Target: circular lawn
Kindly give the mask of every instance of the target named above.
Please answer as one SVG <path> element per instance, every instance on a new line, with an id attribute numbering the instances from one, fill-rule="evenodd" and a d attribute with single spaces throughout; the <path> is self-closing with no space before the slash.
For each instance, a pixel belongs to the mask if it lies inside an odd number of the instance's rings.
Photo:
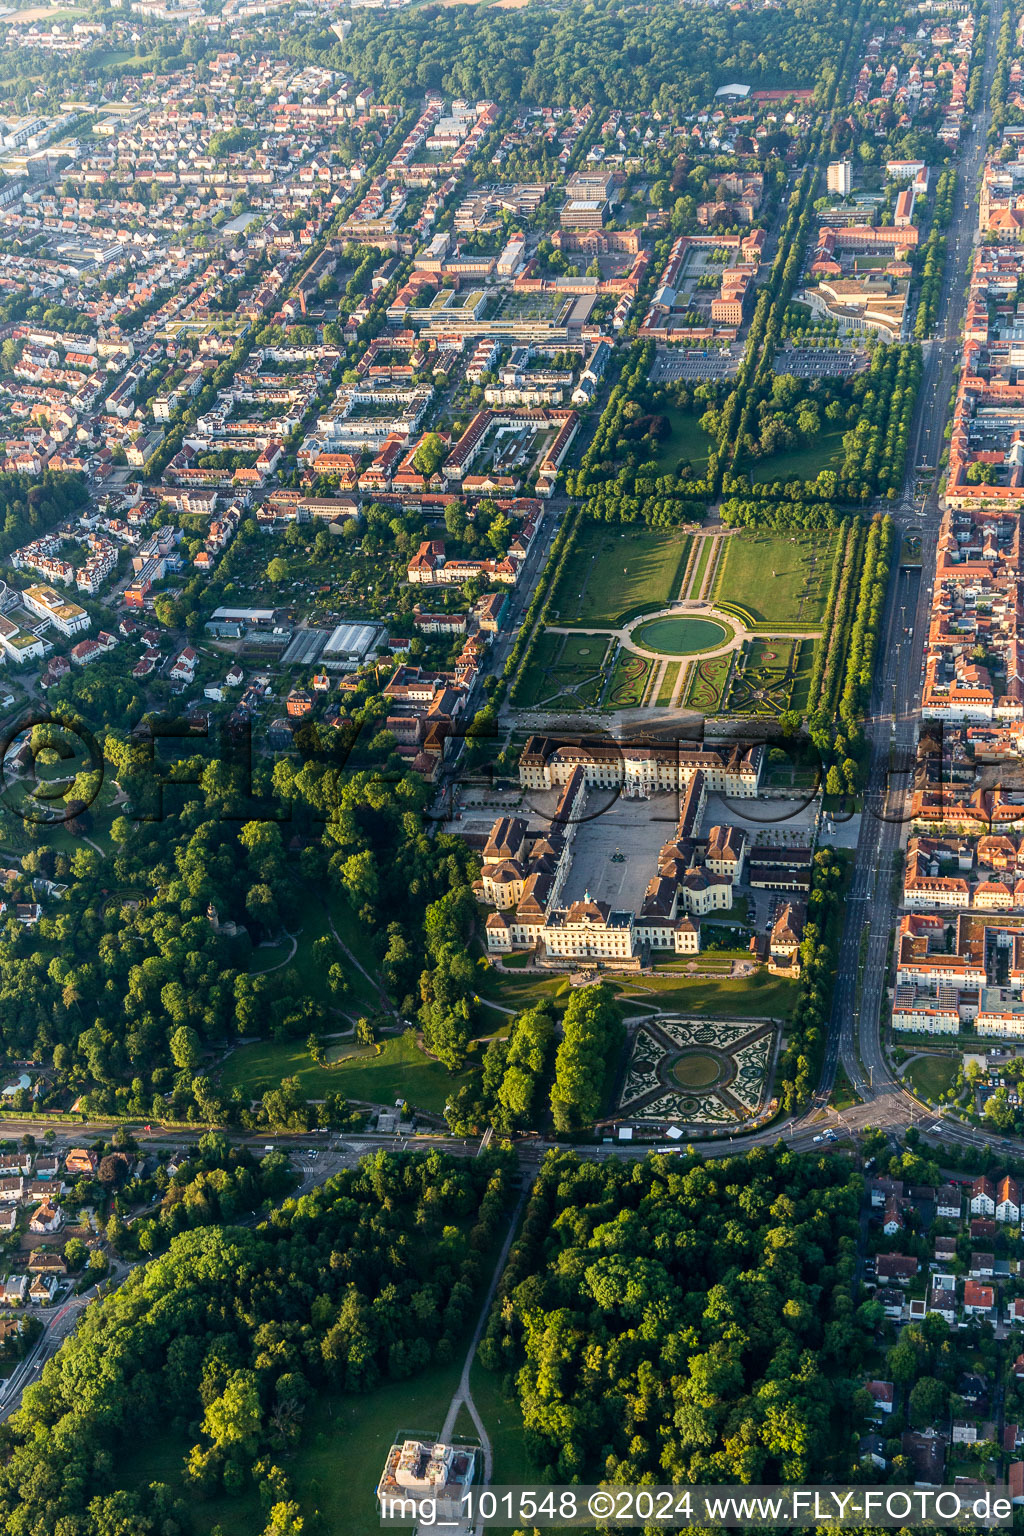
<path id="1" fill-rule="evenodd" d="M 714 1056 L 709 1053 L 698 1051 L 692 1051 L 683 1055 L 672 1064 L 672 1074 L 683 1087 L 694 1089 L 707 1088 L 717 1083 L 725 1074 L 722 1063 Z"/>
<path id="2" fill-rule="evenodd" d="M 634 642 L 650 651 L 668 655 L 689 655 L 714 650 L 726 643 L 730 636 L 725 624 L 704 618 L 681 616 L 668 616 L 647 621 L 632 631 L 631 637 Z"/>

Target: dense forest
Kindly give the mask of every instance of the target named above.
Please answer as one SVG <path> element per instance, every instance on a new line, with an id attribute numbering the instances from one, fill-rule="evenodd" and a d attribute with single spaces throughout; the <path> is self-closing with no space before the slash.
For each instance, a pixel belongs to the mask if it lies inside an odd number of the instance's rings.
<path id="1" fill-rule="evenodd" d="M 397 1157 L 380 1152 L 277 1211 L 256 1229 L 220 1226 L 182 1233 L 165 1255 L 137 1269 L 117 1291 L 94 1305 L 0 1431 L 0 1528 L 8 1536 L 180 1536 L 193 1530 L 186 1501 L 166 1485 L 127 1491 L 118 1482 L 119 1457 L 156 1436 L 174 1436 L 186 1447 L 183 1479 L 198 1493 L 240 1490 L 255 1478 L 275 1531 L 275 1512 L 291 1505 L 289 1477 L 280 1462 L 300 1439 L 306 1405 L 318 1390 L 361 1392 L 451 1360 L 474 1317 L 485 1252 L 496 1237 L 507 1202 L 509 1158 L 498 1153 L 459 1163 L 435 1152 Z"/>
<path id="2" fill-rule="evenodd" d="M 550 1155 L 542 1169 L 488 1325 L 481 1356 L 488 1368 L 504 1373 L 520 1402 L 530 1451 L 545 1478 L 554 1481 L 606 1477 L 613 1482 L 795 1482 L 848 1472 L 854 1459 L 853 1379 L 873 1338 L 868 1315 L 857 1310 L 852 1292 L 861 1179 L 844 1160 L 798 1156 L 778 1147 L 708 1164 L 651 1157 L 642 1162 L 583 1163 L 571 1152 Z"/>
<path id="3" fill-rule="evenodd" d="M 328 749 L 301 762 L 281 759 L 257 786 L 257 805 L 244 790 L 244 767 L 197 753 L 163 768 L 140 738 L 109 730 L 104 742 L 108 769 L 125 788 L 129 801 L 112 823 L 113 860 L 84 842 L 72 853 L 47 847 L 44 828 L 27 829 L 44 841 L 24 854 L 21 881 L 28 900 L 36 876 L 67 884 L 66 897 L 30 930 L 9 915 L 0 929 L 0 1046 L 8 1056 L 44 1062 L 95 1111 L 249 1122 L 247 1100 L 220 1096 L 207 1074 L 210 1057 L 240 1035 L 311 1036 L 329 1031 L 348 992 L 348 960 L 329 934 L 317 941 L 325 996 L 312 997 L 301 975 L 289 964 L 264 974 L 249 975 L 254 943 L 279 935 L 300 903 L 334 898 L 362 933 L 373 934 L 373 957 L 392 996 L 405 1013 L 418 1009 L 427 1043 L 449 1067 L 462 1064 L 474 1017 L 475 969 L 466 949 L 476 913 L 470 886 L 476 864 L 462 839 L 428 836 L 423 820 L 428 788 L 390 759 L 391 737 L 356 760 L 342 730 L 332 731 Z M 304 1129 L 312 1112 L 275 1088 L 263 1108 L 268 1123 Z M 16 818 L 0 810 L 0 835 L 16 835 Z M 328 1100 L 317 1113 L 336 1124 L 341 1107 Z M 95 791 L 83 774 L 79 801 L 86 806 Z M 87 810 L 67 824 L 81 831 Z"/>
<path id="4" fill-rule="evenodd" d="M 287 46 L 285 51 L 373 80 L 383 101 L 403 100 L 433 88 L 458 96 L 568 107 L 607 101 L 621 108 L 693 110 L 706 103 L 720 85 L 736 79 L 754 87 L 816 89 L 828 78 L 849 34 L 849 16 L 834 2 L 824 5 L 798 0 L 764 10 L 688 7 L 684 26 L 676 7 L 627 5 L 618 0 L 597 0 L 583 7 L 554 10 L 538 4 L 514 10 L 480 6 L 435 7 L 360 15 L 343 43 L 319 28 Z"/>

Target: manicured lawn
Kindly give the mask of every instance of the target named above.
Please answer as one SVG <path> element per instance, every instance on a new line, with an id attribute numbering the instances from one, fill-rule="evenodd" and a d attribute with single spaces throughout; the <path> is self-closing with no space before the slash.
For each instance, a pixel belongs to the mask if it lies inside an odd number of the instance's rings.
<path id="1" fill-rule="evenodd" d="M 908 1067 L 905 1074 L 906 1079 L 914 1091 L 925 1098 L 936 1101 L 952 1087 L 960 1061 L 960 1057 L 938 1056 L 922 1056 Z"/>
<path id="2" fill-rule="evenodd" d="M 691 655 L 716 649 L 727 642 L 729 637 L 724 625 L 707 619 L 687 616 L 673 616 L 651 620 L 632 632 L 632 637 L 638 645 L 665 655 Z"/>
<path id="3" fill-rule="evenodd" d="M 321 1098 L 330 1092 L 372 1103 L 390 1105 L 400 1098 L 430 1113 L 441 1113 L 448 1095 L 466 1079 L 466 1073 L 451 1076 L 442 1065 L 425 1055 L 411 1034 L 384 1039 L 377 1049 L 341 1042 L 327 1052 L 336 1059 L 321 1067 L 315 1063 L 299 1041 L 269 1041 L 240 1047 L 226 1059 L 219 1078 L 224 1089 L 238 1087 L 255 1099 L 290 1075 L 298 1078 L 308 1098 Z"/>
<path id="4" fill-rule="evenodd" d="M 655 663 L 636 654 L 620 649 L 618 653 L 605 700 L 605 708 L 612 709 L 636 707 L 642 704 L 653 667 Z"/>
<path id="5" fill-rule="evenodd" d="M 671 703 L 674 691 L 677 683 L 680 670 L 683 664 L 677 661 L 667 663 L 655 704 L 662 707 L 668 707 Z"/>
<path id="6" fill-rule="evenodd" d="M 715 539 L 706 536 L 702 541 L 695 568 L 692 575 L 688 594 L 697 599 L 700 595 L 706 575 L 711 552 L 715 545 Z"/>
<path id="7" fill-rule="evenodd" d="M 526 708 L 541 704 L 554 708 L 596 705 L 604 679 L 606 659 L 611 641 L 604 636 L 585 634 L 558 634 L 546 630 L 541 633 L 516 697 L 517 704 Z"/>
<path id="8" fill-rule="evenodd" d="M 688 459 L 698 476 L 705 470 L 712 441 L 700 428 L 698 414 L 673 408 L 662 411 L 670 423 L 671 433 L 663 440 L 656 461 L 661 474 L 676 473 L 681 459 Z"/>
<path id="9" fill-rule="evenodd" d="M 725 1017 L 769 1016 L 786 1019 L 796 998 L 798 984 L 794 981 L 772 976 L 765 970 L 759 970 L 754 976 L 740 979 L 697 977 L 689 982 L 678 976 L 644 977 L 619 987 L 620 997 L 627 1005 L 631 998 L 654 1004 L 663 1009 Z"/>
<path id="10" fill-rule="evenodd" d="M 685 698 L 686 707 L 699 710 L 703 713 L 713 713 L 721 708 L 722 699 L 733 662 L 733 653 L 727 653 L 719 657 L 695 662 L 692 666 Z"/>
<path id="11" fill-rule="evenodd" d="M 805 446 L 780 453 L 769 458 L 740 464 L 738 469 L 749 473 L 753 483 L 795 480 L 814 480 L 821 469 L 838 469 L 842 461 L 842 437 L 847 428 L 841 425 L 822 432 L 818 438 Z"/>
<path id="12" fill-rule="evenodd" d="M 582 524 L 554 598 L 552 620 L 563 624 L 614 625 L 647 610 L 658 610 L 677 597 L 690 546 L 689 536 L 673 530 L 638 528 L 588 521 Z"/>
<path id="13" fill-rule="evenodd" d="M 558 1013 L 564 1008 L 571 990 L 568 978 L 527 973 L 513 976 L 505 974 L 490 965 L 484 960 L 478 960 L 477 992 L 482 999 L 519 1011 L 545 1004 Z"/>
<path id="14" fill-rule="evenodd" d="M 714 599 L 744 608 L 756 624 L 786 626 L 790 624 L 801 626 L 820 624 L 826 599 L 835 534 L 827 532 L 783 534 L 747 531 L 729 537 L 718 569 Z"/>

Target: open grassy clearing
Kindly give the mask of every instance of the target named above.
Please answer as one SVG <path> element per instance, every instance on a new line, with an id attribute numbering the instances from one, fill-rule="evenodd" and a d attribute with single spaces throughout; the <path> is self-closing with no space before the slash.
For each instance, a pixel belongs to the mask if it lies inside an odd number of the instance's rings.
<path id="1" fill-rule="evenodd" d="M 795 480 L 813 480 L 822 469 L 840 469 L 843 460 L 842 438 L 847 428 L 841 425 L 821 432 L 817 439 L 807 445 L 782 452 L 765 459 L 753 461 L 743 461 L 738 467 L 739 472 L 749 472 L 753 484 Z"/>
<path id="2" fill-rule="evenodd" d="M 411 1031 L 401 1036 L 389 1036 L 375 1046 L 364 1047 L 348 1041 L 334 1043 L 327 1051 L 327 1064 L 318 1066 L 300 1041 L 264 1041 L 238 1047 L 225 1061 L 219 1073 L 219 1083 L 225 1091 L 238 1087 L 247 1097 L 255 1099 L 290 1075 L 296 1077 L 307 1097 L 317 1099 L 332 1093 L 388 1106 L 400 1098 L 429 1113 L 440 1114 L 451 1091 L 465 1081 L 468 1073 L 451 1075 L 419 1047 Z"/>
<path id="3" fill-rule="evenodd" d="M 687 980 L 678 975 L 645 977 L 617 985 L 620 999 L 627 1007 L 630 1000 L 651 1004 L 666 1011 L 692 1012 L 717 1017 L 740 1017 L 763 1016 L 787 1018 L 797 995 L 798 983 L 771 975 L 764 969 L 749 977 L 738 979 L 702 976 Z"/>
<path id="4" fill-rule="evenodd" d="M 836 535 L 828 532 L 781 534 L 746 530 L 727 539 L 715 581 L 714 600 L 744 610 L 757 625 L 814 626 L 822 620 Z"/>
<path id="5" fill-rule="evenodd" d="M 553 623 L 615 626 L 638 614 L 662 608 L 677 597 L 690 546 L 690 536 L 674 531 L 586 521 L 582 525 L 553 599 L 551 616 Z"/>
<path id="6" fill-rule="evenodd" d="M 688 461 L 699 476 L 706 468 L 712 441 L 699 425 L 699 415 L 691 411 L 684 411 L 674 407 L 669 407 L 659 412 L 669 420 L 671 431 L 662 442 L 656 461 L 660 474 L 675 474 L 683 461 Z"/>
<path id="7" fill-rule="evenodd" d="M 374 1492 L 386 1452 L 398 1431 L 438 1433 L 461 1372 L 461 1358 L 450 1366 L 436 1367 L 407 1381 L 390 1382 L 365 1395 L 326 1393 L 315 1399 L 308 1412 L 299 1449 L 285 1463 L 306 1521 L 318 1510 L 322 1521 L 316 1527 L 327 1536 L 377 1536 L 382 1526 Z M 118 1486 L 137 1487 L 158 1479 L 186 1498 L 198 1536 L 257 1536 L 267 1522 L 252 1484 L 238 1495 L 204 1498 L 183 1482 L 182 1467 L 193 1440 L 170 1431 L 155 1441 L 117 1459 Z"/>
<path id="8" fill-rule="evenodd" d="M 905 1079 L 914 1092 L 933 1101 L 937 1100 L 952 1087 L 956 1073 L 961 1061 L 960 1057 L 926 1055 L 911 1063 L 904 1074 Z"/>

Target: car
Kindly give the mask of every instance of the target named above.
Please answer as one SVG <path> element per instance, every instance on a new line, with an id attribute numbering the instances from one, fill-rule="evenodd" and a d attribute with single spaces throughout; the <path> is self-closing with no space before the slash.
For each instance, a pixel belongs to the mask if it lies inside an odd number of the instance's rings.
<path id="1" fill-rule="evenodd" d="M 829 1142 L 838 1142 L 837 1132 L 830 1130 L 825 1133 L 825 1140 Z"/>
<path id="2" fill-rule="evenodd" d="M 825 1139 L 824 1136 L 819 1134 L 813 1137 L 813 1141 L 815 1144 L 820 1143 Z"/>

